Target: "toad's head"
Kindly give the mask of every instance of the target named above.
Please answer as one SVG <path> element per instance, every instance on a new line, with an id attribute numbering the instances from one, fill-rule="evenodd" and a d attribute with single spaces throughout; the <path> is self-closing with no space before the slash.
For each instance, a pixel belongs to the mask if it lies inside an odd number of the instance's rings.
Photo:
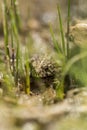
<path id="1" fill-rule="evenodd" d="M 75 44 L 76 45 L 82 48 L 86 47 L 87 45 L 87 23 L 79 23 L 71 27 L 70 28 L 69 40 Z"/>

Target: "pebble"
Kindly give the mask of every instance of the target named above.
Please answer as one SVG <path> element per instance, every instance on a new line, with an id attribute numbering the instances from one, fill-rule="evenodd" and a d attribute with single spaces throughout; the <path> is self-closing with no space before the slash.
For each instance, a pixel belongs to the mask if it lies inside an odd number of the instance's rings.
<path id="1" fill-rule="evenodd" d="M 39 128 L 38 124 L 31 122 L 27 122 L 29 123 L 25 123 L 22 128 L 22 130 L 38 130 Z"/>
<path id="2" fill-rule="evenodd" d="M 41 19 L 44 25 L 48 25 L 50 23 L 54 23 L 56 19 L 57 15 L 56 12 L 47 12 L 42 15 L 42 19 Z"/>
<path id="3" fill-rule="evenodd" d="M 39 21 L 33 18 L 31 19 L 29 19 L 27 24 L 29 28 L 29 29 L 34 30 L 38 30 L 40 28 L 40 24 Z"/>

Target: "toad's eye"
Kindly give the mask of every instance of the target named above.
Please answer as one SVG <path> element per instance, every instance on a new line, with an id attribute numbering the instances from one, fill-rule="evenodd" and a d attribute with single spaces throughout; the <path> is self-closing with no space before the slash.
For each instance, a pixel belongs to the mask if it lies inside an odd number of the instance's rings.
<path id="1" fill-rule="evenodd" d="M 69 41 L 74 42 L 74 36 L 71 34 L 69 34 Z M 66 32 L 65 36 L 67 39 L 68 36 Z"/>
<path id="2" fill-rule="evenodd" d="M 74 42 L 74 38 L 72 34 L 70 35 L 69 36 L 69 41 Z"/>

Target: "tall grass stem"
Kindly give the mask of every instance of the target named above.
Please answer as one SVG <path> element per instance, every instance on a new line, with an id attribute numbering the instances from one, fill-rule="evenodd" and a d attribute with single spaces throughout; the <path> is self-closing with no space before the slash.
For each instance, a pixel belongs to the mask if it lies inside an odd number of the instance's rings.
<path id="1" fill-rule="evenodd" d="M 69 50 L 69 38 L 70 26 L 70 6 L 71 0 L 68 0 L 68 11 L 67 15 L 68 13 L 67 20 L 67 59 L 68 59 L 70 54 L 68 53 L 70 53 Z"/>
<path id="2" fill-rule="evenodd" d="M 64 35 L 63 26 L 62 22 L 60 9 L 59 5 L 57 5 L 57 9 L 59 18 L 59 22 L 61 35 L 62 43 L 62 50 L 65 57 L 66 55 L 65 46 L 65 42 Z"/>

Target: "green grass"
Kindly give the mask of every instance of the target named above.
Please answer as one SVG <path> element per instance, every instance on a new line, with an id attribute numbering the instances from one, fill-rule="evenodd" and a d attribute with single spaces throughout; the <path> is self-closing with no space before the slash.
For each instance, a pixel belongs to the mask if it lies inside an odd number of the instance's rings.
<path id="1" fill-rule="evenodd" d="M 62 67 L 61 65 L 62 69 L 62 75 L 60 82 L 60 84 L 56 85 L 56 89 L 57 97 L 61 99 L 64 97 L 64 86 L 65 88 L 64 83 L 65 81 L 64 80 L 66 76 L 68 73 L 69 72 L 65 73 L 63 71 L 66 70 L 65 67 L 69 59 L 69 54 L 70 50 L 69 45 L 69 33 L 70 19 L 70 0 L 68 0 L 68 4 L 67 19 L 67 44 L 64 36 L 64 34 L 63 25 L 61 15 L 61 11 L 59 5 L 57 5 L 57 9 L 59 21 L 60 32 L 61 36 L 61 44 L 59 43 L 58 42 L 56 39 L 53 31 L 51 25 L 50 26 L 50 30 L 54 45 L 54 46 L 56 49 L 57 54 L 58 56 L 58 60 L 60 60 L 62 64 Z"/>
<path id="2" fill-rule="evenodd" d="M 70 10 L 71 4 L 71 0 L 68 0 L 68 11 L 67 15 L 68 13 L 67 20 L 67 58 L 68 60 L 70 56 L 70 52 L 68 51 L 70 51 L 69 42 L 69 38 L 70 26 Z"/>
<path id="3" fill-rule="evenodd" d="M 26 46 L 25 53 L 25 58 L 26 56 L 25 60 L 26 58 L 25 67 L 25 74 L 26 76 L 25 75 L 26 79 L 26 83 L 25 92 L 28 94 L 30 94 L 30 70 L 29 61 L 29 57 L 28 48 Z"/>
<path id="4" fill-rule="evenodd" d="M 58 16 L 59 20 L 59 24 L 61 37 L 61 43 L 60 43 L 57 41 L 51 25 L 50 26 L 50 30 L 54 45 L 56 52 L 58 56 L 56 60 L 60 60 L 59 64 L 60 63 L 62 63 L 61 65 L 62 71 L 61 76 L 60 83 L 56 84 L 56 88 L 57 98 L 62 99 L 63 99 L 64 95 L 64 93 L 66 94 L 69 88 L 72 84 L 73 76 L 76 83 L 77 81 L 79 86 L 82 86 L 80 85 L 86 86 L 87 84 L 87 72 L 86 74 L 87 70 L 86 68 L 87 64 L 87 48 L 84 49 L 84 50 L 81 48 L 74 48 L 74 50 L 80 49 L 79 53 L 75 54 L 74 55 L 74 51 L 71 49 L 70 48 L 69 36 L 70 30 L 70 14 L 71 0 L 68 0 L 67 17 L 67 36 L 65 40 L 64 33 L 65 33 L 63 29 L 63 25 L 61 15 L 61 11 L 59 5 L 57 7 Z"/>
<path id="5" fill-rule="evenodd" d="M 20 21 L 19 14 L 17 7 L 17 0 L 11 0 L 11 4 L 10 7 L 8 7 L 7 2 L 8 1 L 4 0 L 3 5 L 3 22 L 4 36 L 6 55 L 6 60 L 7 60 L 9 65 L 8 69 L 9 69 L 11 73 L 10 73 L 13 78 L 14 76 L 14 82 L 16 87 L 18 87 L 19 83 L 19 77 L 21 77 L 20 74 L 20 70 L 22 73 L 26 73 L 26 83 L 24 87 L 25 87 L 25 92 L 28 94 L 30 94 L 30 77 L 29 73 L 30 71 L 28 57 L 29 56 L 25 56 L 25 62 L 26 70 L 22 69 L 24 68 L 24 64 L 21 63 L 24 62 L 21 57 L 22 57 L 22 54 L 20 48 L 21 48 L 21 44 L 19 38 Z M 10 38 L 11 40 L 11 44 L 9 44 L 10 42 Z M 26 72 L 23 72 L 24 71 Z"/>
<path id="6" fill-rule="evenodd" d="M 25 77 L 25 85 L 23 86 L 25 91 L 25 93 L 30 94 L 30 73 L 29 56 L 30 52 L 29 51 L 29 45 L 30 45 L 32 40 L 30 36 L 28 40 L 30 40 L 29 41 L 25 47 L 25 54 L 22 54 L 21 50 L 21 46 L 19 34 L 20 24 L 21 26 L 19 14 L 17 6 L 17 0 L 11 0 L 11 5 L 9 6 L 7 5 L 7 1 L 5 0 L 3 2 L 3 26 L 4 34 L 5 52 L 6 59 L 7 69 L 5 74 L 4 71 L 2 71 L 4 75 L 4 80 L 9 91 L 9 89 L 13 89 L 14 86 L 19 87 L 19 81 L 21 76 L 20 75 L 20 71 Z M 73 76 L 81 82 L 81 83 L 86 85 L 87 83 L 87 81 L 85 80 L 84 80 L 87 75 L 85 69 L 86 71 L 86 64 L 87 64 L 84 59 L 87 57 L 87 53 L 85 49 L 85 52 L 84 50 L 79 53 L 72 56 L 70 54 L 72 53 L 69 45 L 70 45 L 69 39 L 70 27 L 70 14 L 71 0 L 68 0 L 67 10 L 66 14 L 67 12 L 67 37 L 65 40 L 65 32 L 64 32 L 62 19 L 61 10 L 58 4 L 57 6 L 58 20 L 59 20 L 58 24 L 59 24 L 61 40 L 61 43 L 57 41 L 51 25 L 50 26 L 50 32 L 52 37 L 55 50 L 57 54 L 57 59 L 55 60 L 59 60 L 61 64 L 61 68 L 62 72 L 61 71 L 61 76 L 60 83 L 59 81 L 57 85 L 56 83 L 56 94 L 58 99 L 63 99 L 64 95 L 64 92 L 68 90 L 69 88 L 69 84 L 66 82 L 69 82 L 65 79 L 70 78 L 67 80 L 71 80 L 69 79 L 74 77 Z M 80 62 L 83 66 L 83 69 L 81 69 L 79 64 Z M 82 78 L 78 77 L 78 75 L 82 75 Z M 11 44 L 8 43 L 12 42 L 11 43 Z"/>
<path id="7" fill-rule="evenodd" d="M 6 0 L 4 0 L 3 7 L 3 22 L 4 36 L 4 40 L 6 53 L 6 56 L 10 57 L 9 50 L 9 45 L 8 44 L 9 38 L 8 34 L 9 36 L 8 27 L 8 10 Z"/>
<path id="8" fill-rule="evenodd" d="M 63 27 L 63 23 L 62 22 L 60 9 L 60 8 L 58 4 L 57 8 L 59 19 L 59 23 L 61 35 L 62 45 L 61 49 L 62 51 L 62 55 L 63 53 L 65 58 L 66 56 L 66 48 L 64 35 Z"/>

